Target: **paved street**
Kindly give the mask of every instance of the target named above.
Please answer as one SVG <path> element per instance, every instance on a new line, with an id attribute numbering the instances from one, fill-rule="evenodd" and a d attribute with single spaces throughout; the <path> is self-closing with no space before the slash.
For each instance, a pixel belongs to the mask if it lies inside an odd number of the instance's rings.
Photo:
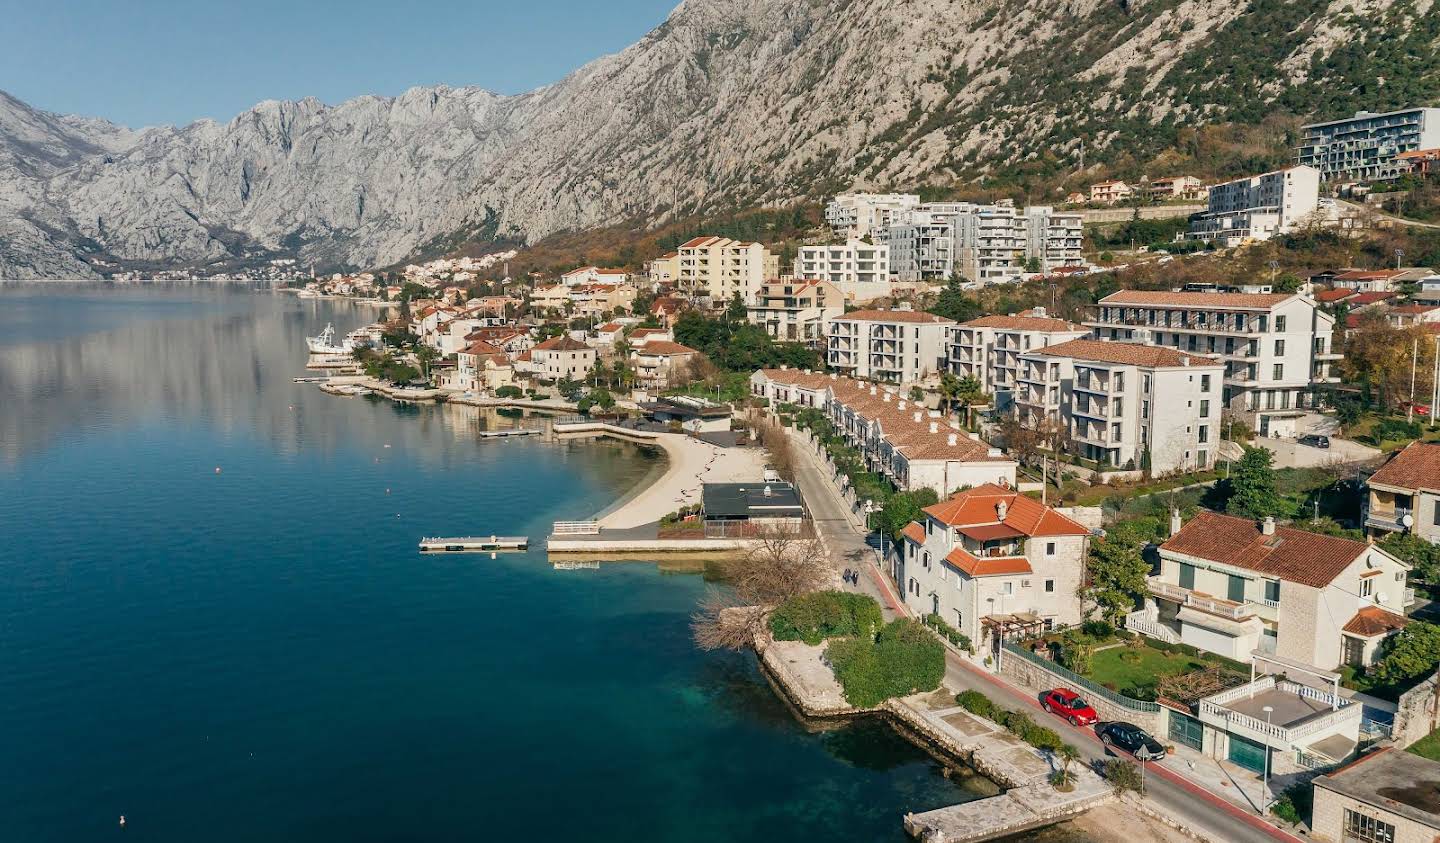
<path id="1" fill-rule="evenodd" d="M 837 568 L 861 569 L 863 573 L 857 590 L 879 600 L 887 619 L 905 612 L 894 589 L 877 564 L 878 557 L 847 508 L 822 463 L 802 434 L 793 434 L 797 479 L 818 530 L 826 540 Z M 1243 843 L 1264 843 L 1299 840 L 1175 773 L 1150 764 L 1147 770 L 1147 792 L 1153 807 L 1186 825 L 1209 834 L 1213 839 Z M 1077 729 L 1041 710 L 1037 697 L 1011 686 L 948 650 L 945 685 L 958 692 L 969 689 L 980 691 L 1007 709 L 1027 711 L 1079 749 L 1088 762 L 1106 758 L 1106 750 L 1090 728 Z"/>

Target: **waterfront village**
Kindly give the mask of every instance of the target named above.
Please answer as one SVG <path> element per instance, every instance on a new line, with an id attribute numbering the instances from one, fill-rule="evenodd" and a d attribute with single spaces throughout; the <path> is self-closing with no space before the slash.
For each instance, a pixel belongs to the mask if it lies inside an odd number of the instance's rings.
<path id="1" fill-rule="evenodd" d="M 634 270 L 591 265 L 509 278 L 512 251 L 311 280 L 292 289 L 303 298 L 350 297 L 382 308 L 375 323 L 311 339 L 312 363 L 326 392 L 494 407 L 513 422 L 486 435 L 611 435 L 665 449 L 666 474 L 598 518 L 557 523 L 547 546 L 554 559 L 693 551 L 719 552 L 732 587 L 696 611 L 698 644 L 755 648 L 775 686 L 806 716 L 835 717 L 877 710 L 942 756 L 962 760 L 998 784 L 995 797 L 904 817 L 906 831 L 928 841 L 977 840 L 1051 823 L 1117 800 L 1173 830 L 1205 839 L 1430 840 L 1440 834 L 1440 611 L 1440 434 L 1432 418 L 1440 370 L 1440 273 L 1383 244 L 1405 224 L 1366 201 L 1400 178 L 1423 180 L 1440 153 L 1440 108 L 1314 123 L 1289 168 L 1211 186 L 1186 176 L 1096 184 L 1061 207 L 923 201 L 918 194 L 845 193 L 824 207 L 824 231 L 785 256 L 758 242 L 700 233 Z M 1155 243 L 1095 249 L 1090 225 L 1165 220 L 1165 208 L 1181 222 Z M 1349 261 L 1298 271 L 1283 261 L 1320 243 Z M 1251 265 L 1239 283 L 1207 281 L 1185 266 Z"/>

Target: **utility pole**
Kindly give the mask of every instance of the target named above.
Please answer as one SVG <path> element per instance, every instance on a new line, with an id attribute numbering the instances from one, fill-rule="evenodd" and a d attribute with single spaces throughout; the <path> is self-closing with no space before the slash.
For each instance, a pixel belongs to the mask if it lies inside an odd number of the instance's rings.
<path id="1" fill-rule="evenodd" d="M 1440 334 L 1435 337 L 1435 349 L 1432 374 L 1432 398 L 1429 415 L 1432 429 L 1436 426 L 1436 408 L 1440 401 Z"/>
<path id="2" fill-rule="evenodd" d="M 1418 360 L 1418 338 L 1412 341 L 1412 367 L 1409 404 L 1407 408 L 1407 423 L 1413 422 L 1413 418 L 1416 383 L 1416 376 Z"/>
<path id="3" fill-rule="evenodd" d="M 1401 261 L 1404 255 L 1403 250 L 1397 248 L 1394 252 L 1396 260 L 1396 266 L 1397 272 L 1401 267 Z"/>

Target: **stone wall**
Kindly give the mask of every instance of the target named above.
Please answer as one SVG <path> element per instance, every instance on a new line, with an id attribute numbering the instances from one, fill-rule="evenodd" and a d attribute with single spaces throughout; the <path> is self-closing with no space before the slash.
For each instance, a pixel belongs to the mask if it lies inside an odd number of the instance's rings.
<path id="1" fill-rule="evenodd" d="M 1167 723 L 1166 711 L 1163 707 L 1157 712 L 1140 712 L 1118 705 L 1096 694 L 1091 694 L 1083 687 L 1075 687 L 1073 681 L 1057 673 L 1006 651 L 1001 660 L 1001 673 L 1019 685 L 1034 690 L 1037 696 L 1044 691 L 1059 687 L 1070 687 L 1083 695 L 1096 711 L 1102 721 L 1120 720 L 1135 724 L 1157 736 L 1165 736 Z"/>
<path id="2" fill-rule="evenodd" d="M 1395 716 L 1392 737 L 1399 747 L 1407 747 L 1440 727 L 1440 711 L 1437 711 L 1437 677 L 1433 676 L 1401 695 Z"/>

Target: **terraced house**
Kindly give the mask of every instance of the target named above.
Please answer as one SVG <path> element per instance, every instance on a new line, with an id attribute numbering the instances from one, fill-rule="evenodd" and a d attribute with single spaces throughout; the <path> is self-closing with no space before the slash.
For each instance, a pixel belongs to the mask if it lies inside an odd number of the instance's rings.
<path id="1" fill-rule="evenodd" d="M 1088 328 L 1049 316 L 1044 307 L 1009 315 L 988 315 L 952 326 L 947 337 L 947 368 L 958 377 L 972 377 L 979 382 L 983 391 L 994 395 L 997 408 L 1004 409 L 1010 404 L 1018 381 L 1019 357 L 1023 353 L 1087 336 Z"/>
<path id="2" fill-rule="evenodd" d="M 888 387 L 825 374 L 791 369 L 763 369 L 751 376 L 751 394 L 768 399 L 772 407 L 786 404 L 821 409 L 848 445 L 857 449 L 866 468 L 884 476 L 903 492 L 929 487 L 942 496 L 963 487 L 1002 482 L 1014 485 L 1017 466 L 1014 460 L 943 419 L 939 413 L 909 401 Z"/>
<path id="3" fill-rule="evenodd" d="M 1262 435 L 1296 435 L 1296 420 L 1315 404 L 1311 386 L 1340 381 L 1332 366 L 1343 357 L 1331 345 L 1335 318 L 1319 310 L 1312 299 L 1296 294 L 1273 293 L 1183 292 L 1123 290 L 1101 299 L 1097 319 L 1086 323 L 1096 338 L 1138 342 L 1216 359 L 1224 365 L 1222 404 Z"/>
<path id="4" fill-rule="evenodd" d="M 901 559 L 895 574 L 908 606 L 923 614 L 935 614 L 978 644 L 985 642 L 990 628 L 1015 621 L 1049 627 L 1076 624 L 1082 620 L 1079 595 L 1089 538 L 1100 522 L 1101 509 L 1092 507 L 1062 509 L 1047 507 L 1005 485 L 986 483 L 925 508 L 923 518 L 908 525 L 903 532 Z"/>

